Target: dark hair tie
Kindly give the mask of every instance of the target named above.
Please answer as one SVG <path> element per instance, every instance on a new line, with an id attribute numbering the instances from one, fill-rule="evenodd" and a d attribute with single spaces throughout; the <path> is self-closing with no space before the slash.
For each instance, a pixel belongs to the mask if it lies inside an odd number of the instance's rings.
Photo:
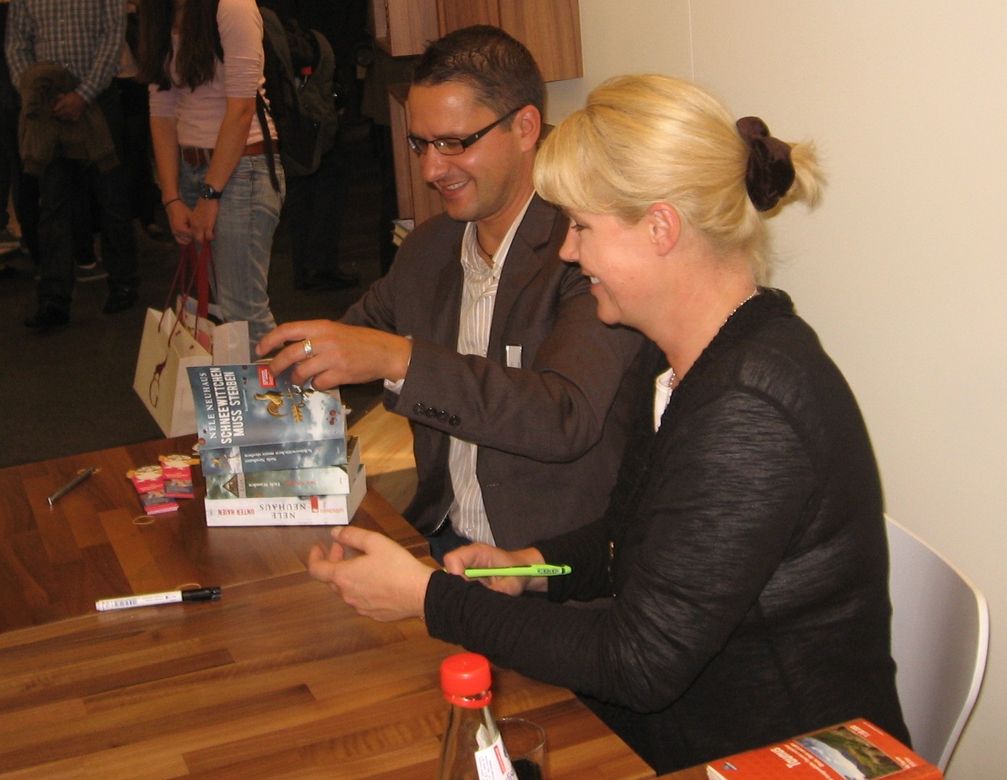
<path id="1" fill-rule="evenodd" d="M 739 132 L 749 149 L 745 182 L 749 197 L 756 209 L 761 212 L 772 210 L 793 184 L 795 172 L 791 159 L 791 147 L 786 143 L 770 135 L 768 128 L 764 121 L 758 117 L 751 116 L 740 119 L 735 123 Z"/>

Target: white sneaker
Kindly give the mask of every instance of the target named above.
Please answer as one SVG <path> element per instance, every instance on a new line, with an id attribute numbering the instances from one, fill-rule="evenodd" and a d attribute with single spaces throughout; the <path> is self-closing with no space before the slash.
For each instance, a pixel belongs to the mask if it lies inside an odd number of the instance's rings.
<path id="1" fill-rule="evenodd" d="M 102 280 L 107 278 L 108 274 L 103 268 L 100 262 L 95 261 L 89 264 L 76 264 L 75 277 L 77 282 L 86 283 Z"/>

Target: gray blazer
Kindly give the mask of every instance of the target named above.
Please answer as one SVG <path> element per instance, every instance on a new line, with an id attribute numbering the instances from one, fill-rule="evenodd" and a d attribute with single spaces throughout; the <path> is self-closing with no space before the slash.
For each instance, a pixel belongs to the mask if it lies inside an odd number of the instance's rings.
<path id="1" fill-rule="evenodd" d="M 453 497 L 448 467 L 449 434 L 478 444 L 477 473 L 494 538 L 500 547 L 514 548 L 582 526 L 603 512 L 626 445 L 631 408 L 647 399 L 650 379 L 631 369 L 643 339 L 635 330 L 606 326 L 596 318 L 596 303 L 578 266 L 562 263 L 557 254 L 567 232 L 568 220 L 552 206 L 535 196 L 513 241 L 499 283 L 486 358 L 456 353 L 463 279 L 460 257 L 465 224 L 441 214 L 418 226 L 402 245 L 390 270 L 346 314 L 342 321 L 410 336 L 414 342 L 410 366 L 401 394 L 386 393 L 385 406 L 411 420 L 418 477 L 417 493 L 404 514 L 420 532 L 432 533 L 444 519 Z M 520 347 L 520 368 L 507 367 L 507 347 Z"/>

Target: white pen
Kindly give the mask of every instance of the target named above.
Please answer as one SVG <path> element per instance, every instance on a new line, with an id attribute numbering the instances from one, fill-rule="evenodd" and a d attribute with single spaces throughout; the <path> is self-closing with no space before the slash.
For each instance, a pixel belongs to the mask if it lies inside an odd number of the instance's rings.
<path id="1" fill-rule="evenodd" d="M 170 591 L 106 599 L 101 599 L 95 602 L 95 608 L 99 611 L 106 611 L 167 604 L 188 601 L 206 601 L 217 600 L 221 598 L 221 589 L 218 585 L 212 587 Z"/>

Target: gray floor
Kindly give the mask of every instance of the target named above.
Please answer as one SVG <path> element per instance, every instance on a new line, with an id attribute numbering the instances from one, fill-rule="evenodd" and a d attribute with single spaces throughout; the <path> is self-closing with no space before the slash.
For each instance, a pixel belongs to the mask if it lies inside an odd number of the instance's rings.
<path id="1" fill-rule="evenodd" d="M 131 388 L 146 307 L 163 308 L 179 254 L 175 244 L 151 239 L 137 228 L 141 259 L 141 301 L 133 309 L 108 317 L 100 312 L 108 289 L 102 280 L 76 286 L 69 326 L 40 336 L 23 325 L 23 319 L 35 310 L 35 285 L 33 269 L 25 257 L 7 260 L 18 272 L 0 280 L 0 466 L 12 465 L 162 437 L 161 432 Z M 358 132 L 343 143 L 350 164 L 349 189 L 340 244 L 340 258 L 345 268 L 359 272 L 363 282 L 359 289 L 331 292 L 299 291 L 294 288 L 285 226 L 281 224 L 274 249 L 269 287 L 273 311 L 278 321 L 339 316 L 381 272 L 378 256 L 379 195 L 376 163 L 365 134 Z M 351 421 L 377 400 L 381 385 L 375 384 L 343 388 L 344 403 L 352 409 Z"/>

